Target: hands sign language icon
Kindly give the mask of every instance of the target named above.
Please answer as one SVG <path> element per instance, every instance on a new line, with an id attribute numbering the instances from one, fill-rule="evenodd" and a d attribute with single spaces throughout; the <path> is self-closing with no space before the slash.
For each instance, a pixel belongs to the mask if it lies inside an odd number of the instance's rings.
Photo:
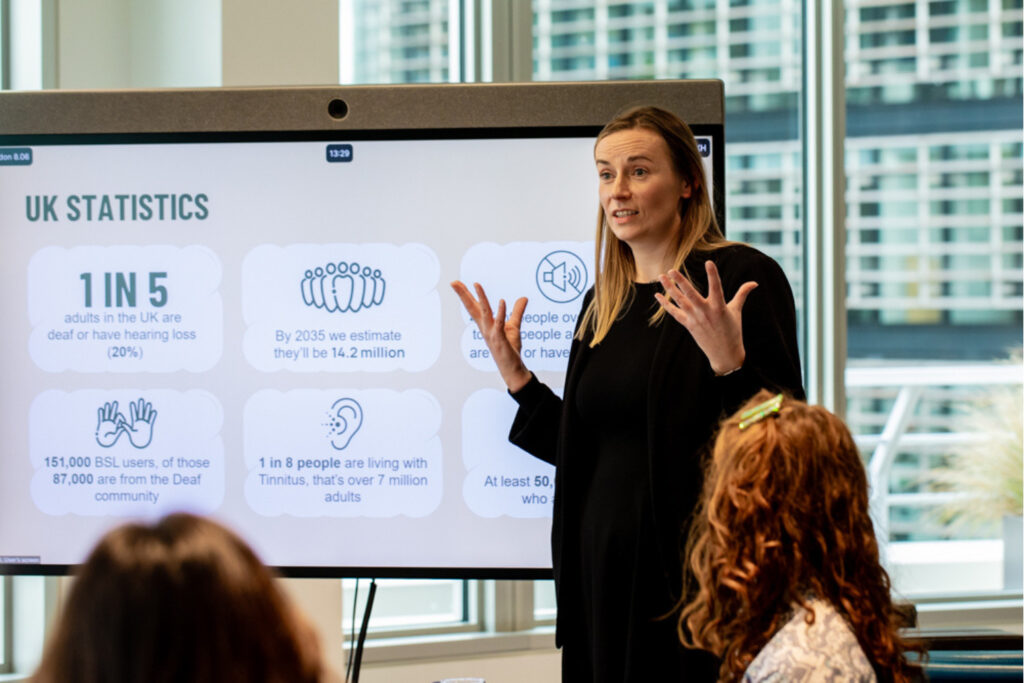
<path id="1" fill-rule="evenodd" d="M 118 411 L 118 402 L 108 402 L 98 409 L 98 420 L 96 434 L 96 441 L 103 447 L 107 448 L 112 446 L 118 439 L 123 428 L 124 418 Z"/>
<path id="2" fill-rule="evenodd" d="M 141 398 L 129 404 L 130 423 L 118 409 L 118 402 L 108 402 L 98 409 L 98 420 L 96 434 L 97 443 L 103 447 L 108 448 L 114 445 L 123 433 L 126 433 L 133 447 L 140 449 L 147 447 L 152 439 L 153 428 L 157 414 L 151 403 Z"/>
<path id="3" fill-rule="evenodd" d="M 157 413 L 150 403 L 139 397 L 138 401 L 130 404 L 131 423 L 126 425 L 125 429 L 133 446 L 139 450 L 148 446 L 152 438 L 152 432 Z"/>

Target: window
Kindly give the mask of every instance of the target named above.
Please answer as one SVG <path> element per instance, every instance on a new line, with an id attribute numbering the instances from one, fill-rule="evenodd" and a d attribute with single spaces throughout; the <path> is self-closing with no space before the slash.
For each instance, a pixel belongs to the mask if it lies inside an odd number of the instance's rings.
<path id="1" fill-rule="evenodd" d="M 398 634 L 475 631 L 483 630 L 483 622 L 479 613 L 481 582 L 456 580 L 423 580 L 381 579 L 377 583 L 377 590 L 369 624 L 373 637 L 387 637 Z M 356 591 L 356 579 L 342 580 L 343 592 L 343 630 L 348 634 L 352 624 L 353 597 L 357 597 L 355 629 L 358 633 L 370 586 L 370 580 L 360 580 Z"/>
<path id="2" fill-rule="evenodd" d="M 863 7 L 859 9 L 860 22 L 880 21 L 911 18 L 915 17 L 915 6 L 912 4 L 901 4 L 899 5 L 888 5 Z"/>
<path id="3" fill-rule="evenodd" d="M 450 50 L 449 26 L 461 26 L 460 3 L 447 0 L 423 0 L 418 2 L 363 0 L 348 0 L 339 4 L 339 18 L 342 35 L 346 37 L 340 41 L 339 58 L 341 82 L 357 84 L 427 82 L 458 82 L 463 77 L 459 50 Z"/>
<path id="4" fill-rule="evenodd" d="M 564 10 L 552 12 L 551 17 L 552 23 L 566 23 L 582 21 L 591 21 L 594 17 L 594 9 L 576 9 L 572 10 Z"/>
<path id="5" fill-rule="evenodd" d="M 650 2 L 644 3 L 635 3 L 611 5 L 608 9 L 608 14 L 609 18 L 630 17 L 636 15 L 653 14 L 654 10 L 654 3 Z"/>
<path id="6" fill-rule="evenodd" d="M 583 32 L 553 35 L 551 44 L 553 48 L 583 46 L 592 46 L 594 43 L 594 35 L 593 31 L 585 31 Z"/>
<path id="7" fill-rule="evenodd" d="M 536 623 L 540 624 L 544 623 L 553 624 L 556 616 L 556 600 L 555 589 L 553 580 L 534 581 L 534 619 Z"/>
<path id="8" fill-rule="evenodd" d="M 1022 122 L 1019 107 L 999 107 L 1002 97 L 1021 98 L 1019 79 L 1006 91 L 1001 82 L 1016 76 L 1012 52 L 1020 42 L 1006 44 L 971 14 L 986 21 L 990 3 L 971 0 L 936 0 L 929 3 L 926 23 L 917 30 L 872 32 L 869 26 L 847 23 L 846 43 L 862 47 L 847 62 L 848 109 L 845 154 L 848 181 L 847 254 L 848 327 L 847 398 L 849 423 L 873 471 L 877 472 L 875 508 L 880 540 L 886 548 L 896 590 L 903 594 L 1002 591 L 1002 568 L 996 557 L 1002 542 L 997 522 L 969 529 L 945 525 L 938 510 L 953 493 L 941 493 L 934 474 L 959 450 L 951 444 L 980 436 L 961 416 L 966 406 L 988 399 L 1002 382 L 1019 383 L 998 370 L 1013 346 L 1020 348 L 1022 271 L 1014 265 L 1022 244 L 1000 227 L 1020 221 L 1013 204 L 1022 197 L 1021 183 L 999 183 L 998 178 L 1018 179 Z M 955 104 L 957 113 L 922 128 L 921 113 L 934 103 Z M 971 68 L 971 80 L 929 85 L 925 73 L 956 72 Z M 927 68 L 880 68 L 881 60 L 903 60 L 908 47 Z M 862 21 L 879 20 L 899 6 L 863 8 L 847 3 Z M 958 558 L 978 557 L 970 575 L 957 576 Z M 873 78 L 884 73 L 889 82 L 862 99 Z M 901 426 L 889 444 L 879 440 L 886 427 Z M 1000 36 L 1015 29 L 1004 13 L 998 23 Z M 970 51 L 949 52 L 949 43 L 970 44 Z M 910 386 L 910 376 L 925 371 L 928 379 Z M 955 23 L 943 18 L 952 15 L 963 17 Z"/>
<path id="9" fill-rule="evenodd" d="M 721 78 L 726 82 L 727 188 L 731 206 L 727 228 L 731 234 L 743 234 L 782 263 L 796 291 L 800 291 L 801 240 L 802 224 L 796 207 L 800 204 L 800 144 L 797 127 L 801 76 L 799 42 L 801 4 L 793 0 L 743 2 L 743 10 L 720 13 L 727 18 L 716 20 L 708 10 L 729 8 L 729 1 L 660 0 L 626 5 L 595 2 L 592 12 L 597 23 L 614 21 L 607 43 L 590 45 L 585 54 L 577 50 L 574 63 L 554 52 L 554 24 L 564 7 L 581 5 L 569 0 L 534 0 L 534 80 L 573 80 L 599 78 Z M 775 189 L 766 202 L 747 203 L 739 197 L 750 183 L 768 184 Z M 728 49 L 717 49 L 721 29 L 728 31 Z M 651 25 L 651 16 L 669 16 L 668 22 Z"/>

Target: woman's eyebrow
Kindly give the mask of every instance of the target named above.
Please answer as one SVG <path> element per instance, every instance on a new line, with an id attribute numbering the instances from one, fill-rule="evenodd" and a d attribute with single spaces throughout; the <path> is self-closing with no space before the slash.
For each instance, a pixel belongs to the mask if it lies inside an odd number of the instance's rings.
<path id="1" fill-rule="evenodd" d="M 651 162 L 652 160 L 644 155 L 637 155 L 633 156 L 627 157 L 626 162 L 644 161 Z M 595 164 L 602 164 L 611 165 L 611 162 L 601 159 L 595 159 Z"/>

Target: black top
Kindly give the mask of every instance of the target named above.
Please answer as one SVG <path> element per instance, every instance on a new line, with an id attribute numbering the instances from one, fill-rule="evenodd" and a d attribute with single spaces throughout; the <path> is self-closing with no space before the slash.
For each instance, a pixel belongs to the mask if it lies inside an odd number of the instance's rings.
<path id="1" fill-rule="evenodd" d="M 586 476 L 580 520 L 579 564 L 582 576 L 577 592 L 583 618 L 580 655 L 566 665 L 577 668 L 577 678 L 614 683 L 626 680 L 627 662 L 644 661 L 660 680 L 683 680 L 682 658 L 678 656 L 680 646 L 674 636 L 674 620 L 655 620 L 672 610 L 671 591 L 651 559 L 657 557 L 647 457 L 647 389 L 660 326 L 667 322 L 663 317 L 653 328 L 649 318 L 660 308 L 653 296 L 660 284 L 638 284 L 628 309 L 593 350 L 582 369 L 575 404 L 581 427 L 595 437 L 595 453 Z"/>
<path id="2" fill-rule="evenodd" d="M 625 673 L 608 680 L 640 681 L 661 679 L 638 644 L 649 644 L 648 650 L 675 652 L 670 644 L 660 644 L 646 628 L 650 622 L 629 619 L 600 644 L 590 643 L 590 632 L 623 619 L 605 604 L 585 606 L 584 582 L 601 581 L 590 588 L 590 595 L 631 592 L 638 584 L 650 589 L 654 604 L 679 601 L 682 581 L 681 542 L 701 489 L 701 458 L 718 422 L 763 387 L 803 399 L 796 332 L 796 317 L 792 291 L 778 263 L 752 247 L 737 244 L 687 258 L 686 269 L 698 291 L 707 292 L 704 260 L 714 260 L 728 301 L 745 281 L 756 281 L 759 286 L 749 294 L 743 309 L 743 339 L 747 357 L 741 370 L 718 378 L 687 329 L 668 317 L 652 333 L 655 338 L 643 394 L 641 421 L 644 438 L 631 447 L 644 454 L 647 480 L 646 502 L 650 525 L 641 517 L 639 562 L 627 583 L 601 575 L 582 551 L 591 523 L 584 521 L 595 502 L 590 490 L 595 463 L 602 439 L 590 430 L 576 406 L 589 403 L 582 382 L 601 346 L 590 347 L 590 333 L 572 343 L 565 380 L 564 400 L 535 378 L 513 396 L 520 406 L 510 431 L 510 440 L 528 452 L 556 466 L 552 532 L 552 561 L 558 599 L 556 642 L 563 647 L 563 681 L 599 681 L 592 662 L 605 662 L 595 648 L 618 648 L 614 656 L 625 661 Z M 686 674 L 676 680 L 713 681 L 718 676 L 713 658 L 701 651 L 681 651 Z M 648 599 L 631 600 L 630 609 Z M 631 350 L 620 359 L 623 364 L 633 355 Z M 582 303 L 584 309 L 591 300 L 592 290 Z"/>

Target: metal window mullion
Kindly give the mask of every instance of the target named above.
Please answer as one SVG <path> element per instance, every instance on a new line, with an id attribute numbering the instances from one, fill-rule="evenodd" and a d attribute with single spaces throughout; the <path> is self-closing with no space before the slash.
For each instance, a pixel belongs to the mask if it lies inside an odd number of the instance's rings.
<path id="1" fill-rule="evenodd" d="M 842 417 L 845 411 L 844 373 L 846 356 L 845 249 L 845 173 L 844 169 L 845 109 L 843 0 L 805 0 L 804 5 L 802 60 L 804 81 L 802 114 L 804 170 L 803 175 L 803 213 L 805 224 L 804 286 L 806 381 L 809 401 L 823 405 Z"/>
<path id="2" fill-rule="evenodd" d="M 491 0 L 490 7 L 491 67 L 491 81 L 496 82 L 524 82 L 532 80 L 532 3 L 518 0 Z"/>
<path id="3" fill-rule="evenodd" d="M 10 57 L 11 53 L 10 44 L 10 17 L 9 0 L 0 0 L 0 90 L 8 90 L 10 87 Z"/>
<path id="4" fill-rule="evenodd" d="M 499 580 L 491 582 L 488 599 L 488 630 L 496 632 L 507 632 L 527 630 L 534 627 L 534 585 L 532 581 L 518 581 Z"/>
<path id="5" fill-rule="evenodd" d="M 46 89 L 55 89 L 60 87 L 59 78 L 59 21 L 58 0 L 42 0 L 40 4 L 42 29 L 41 55 L 42 63 L 42 79 L 41 88 Z"/>
<path id="6" fill-rule="evenodd" d="M 11 586 L 12 582 L 10 576 L 0 576 L 0 595 L 2 595 L 2 609 L 0 609 L 0 619 L 3 625 L 2 632 L 3 636 L 0 640 L 0 673 L 10 673 L 12 669 L 13 635 L 13 607 Z"/>
<path id="7" fill-rule="evenodd" d="M 460 0 L 462 7 L 462 15 L 459 27 L 459 35 L 461 40 L 460 53 L 462 60 L 460 79 L 465 83 L 477 82 L 482 80 L 482 69 L 481 60 L 483 52 L 482 40 L 483 40 L 479 0 Z"/>

